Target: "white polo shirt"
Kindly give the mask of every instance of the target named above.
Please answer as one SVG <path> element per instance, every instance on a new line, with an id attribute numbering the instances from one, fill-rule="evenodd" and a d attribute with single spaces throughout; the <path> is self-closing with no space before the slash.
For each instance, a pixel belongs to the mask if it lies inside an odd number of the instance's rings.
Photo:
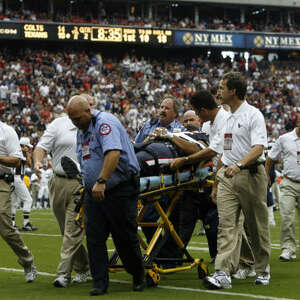
<path id="1" fill-rule="evenodd" d="M 268 154 L 271 160 L 277 160 L 280 156 L 283 161 L 283 175 L 295 180 L 300 181 L 300 139 L 296 133 L 296 128 L 294 130 L 281 136 L 276 140 Z"/>
<path id="2" fill-rule="evenodd" d="M 211 121 L 205 122 L 206 123 L 210 122 L 209 135 L 209 148 L 219 154 L 223 153 L 223 132 L 227 119 L 230 115 L 231 114 L 222 107 L 221 106 L 213 122 L 212 124 Z"/>
<path id="3" fill-rule="evenodd" d="M 224 149 L 222 157 L 222 163 L 225 165 L 230 165 L 235 164 L 239 161 L 250 151 L 253 146 L 257 145 L 261 145 L 267 148 L 267 134 L 265 122 L 264 118 L 262 114 L 258 109 L 244 101 L 237 110 L 233 113 L 229 112 L 229 116 L 226 121 L 224 128 L 225 129 L 223 137 L 224 143 Z M 259 162 L 263 162 L 265 159 L 264 152 L 258 159 Z"/>
<path id="4" fill-rule="evenodd" d="M 219 154 L 223 153 L 223 132 L 226 122 L 227 119 L 230 115 L 231 114 L 227 111 L 221 106 L 218 112 L 215 117 L 215 118 L 212 124 L 211 121 L 204 122 L 202 127 L 202 131 L 209 135 L 209 144 L 208 148 Z M 216 168 L 219 157 L 219 155 L 218 155 L 213 158 L 214 168 L 215 166 Z"/>
<path id="5" fill-rule="evenodd" d="M 24 157 L 23 156 L 22 151 L 19 143 L 19 139 L 14 129 L 6 124 L 0 121 L 0 156 L 10 156 L 20 158 Z M 0 164 L 0 175 L 2 175 L 5 173 L 12 173 L 13 168 L 10 168 Z"/>
<path id="6" fill-rule="evenodd" d="M 61 175 L 66 175 L 61 166 L 61 158 L 64 156 L 68 156 L 77 162 L 76 147 L 76 141 L 77 129 L 67 115 L 56 119 L 50 123 L 40 140 L 37 146 L 41 148 L 47 152 L 47 153 L 51 153 L 51 163 L 54 173 Z"/>

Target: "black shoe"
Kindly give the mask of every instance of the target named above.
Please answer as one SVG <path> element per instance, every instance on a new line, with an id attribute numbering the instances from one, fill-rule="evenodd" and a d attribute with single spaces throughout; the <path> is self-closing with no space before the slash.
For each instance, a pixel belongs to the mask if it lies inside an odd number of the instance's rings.
<path id="1" fill-rule="evenodd" d="M 13 225 L 13 226 L 16 231 L 20 231 L 22 229 L 17 226 L 18 225 Z"/>
<path id="2" fill-rule="evenodd" d="M 26 225 L 21 228 L 21 231 L 33 231 L 37 230 L 37 228 L 33 226 L 32 226 L 30 222 L 29 221 Z"/>
<path id="3" fill-rule="evenodd" d="M 144 277 L 143 279 L 134 281 L 133 286 L 133 291 L 136 291 L 141 292 L 145 289 L 146 285 L 146 281 Z"/>
<path id="4" fill-rule="evenodd" d="M 209 263 L 210 264 L 215 264 L 215 261 L 216 257 L 213 257 Z"/>
<path id="5" fill-rule="evenodd" d="M 90 291 L 90 296 L 94 296 L 103 295 L 107 293 L 107 290 L 103 288 L 92 288 Z"/>

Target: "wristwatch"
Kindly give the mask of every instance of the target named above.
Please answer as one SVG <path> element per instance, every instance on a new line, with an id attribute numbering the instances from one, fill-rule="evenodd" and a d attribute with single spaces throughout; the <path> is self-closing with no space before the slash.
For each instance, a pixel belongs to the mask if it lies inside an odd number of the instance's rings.
<path id="1" fill-rule="evenodd" d="M 188 156 L 186 156 L 185 159 L 185 163 L 188 163 L 190 161 L 190 157 Z"/>
<path id="2" fill-rule="evenodd" d="M 97 183 L 102 184 L 106 184 L 106 180 L 100 177 L 96 180 Z"/>
<path id="3" fill-rule="evenodd" d="M 241 170 L 245 167 L 242 165 L 243 164 L 239 162 L 235 164 L 239 167 L 240 171 Z"/>

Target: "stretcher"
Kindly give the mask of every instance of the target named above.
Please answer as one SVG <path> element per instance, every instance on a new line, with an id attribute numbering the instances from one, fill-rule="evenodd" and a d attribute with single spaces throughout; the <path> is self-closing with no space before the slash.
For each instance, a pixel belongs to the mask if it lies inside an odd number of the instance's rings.
<path id="1" fill-rule="evenodd" d="M 154 227 L 157 229 L 148 245 L 139 232 L 138 235 L 141 247 L 144 251 L 144 262 L 146 273 L 147 286 L 156 286 L 160 280 L 160 274 L 165 274 L 189 270 L 197 266 L 199 280 L 208 275 L 208 269 L 202 258 L 193 258 L 186 248 L 175 229 L 169 218 L 179 198 L 185 190 L 198 190 L 213 183 L 212 178 L 213 173 L 211 172 L 212 162 L 197 167 L 193 166 L 186 170 L 172 174 L 165 174 L 163 173 L 159 176 L 153 176 L 140 178 L 139 209 L 137 220 L 138 226 L 143 227 Z M 184 254 L 184 258 L 158 258 L 157 255 L 161 247 L 157 244 L 164 239 L 160 239 L 164 234 L 169 233 L 175 242 Z M 77 178 L 81 180 L 77 167 L 72 163 L 68 157 L 63 157 L 61 162 L 63 168 L 69 177 Z M 160 217 L 157 222 L 141 222 L 145 212 L 150 205 L 153 205 Z M 119 257 L 116 250 L 109 259 L 109 272 L 116 272 L 124 271 L 123 265 L 118 264 Z M 78 213 L 75 222 L 80 226 L 84 227 L 83 198 L 76 207 Z M 164 261 L 185 263 L 185 265 L 166 269 L 161 267 L 160 260 Z M 167 194 L 171 199 L 168 207 L 165 211 L 158 201 Z M 78 171 L 74 170 L 75 166 Z"/>

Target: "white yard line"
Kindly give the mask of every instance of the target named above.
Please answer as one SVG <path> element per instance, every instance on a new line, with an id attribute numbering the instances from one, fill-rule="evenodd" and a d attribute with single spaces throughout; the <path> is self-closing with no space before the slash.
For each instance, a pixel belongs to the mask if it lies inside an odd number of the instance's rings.
<path id="1" fill-rule="evenodd" d="M 48 221 L 46 222 L 51 221 L 56 223 L 57 222 L 56 219 L 50 218 L 42 218 L 30 217 L 30 220 L 39 220 L 46 221 L 44 220 Z"/>
<path id="2" fill-rule="evenodd" d="M 157 287 L 162 289 L 171 290 L 183 291 L 199 293 L 210 294 L 221 295 L 225 296 L 246 297 L 255 299 L 276 300 L 298 300 L 294 298 L 281 298 L 269 296 L 262 295 L 258 295 L 243 293 L 236 293 L 232 292 L 218 291 L 199 289 L 182 287 L 170 286 L 158 285 Z M 17 269 L 11 268 L 0 267 L 1 272 L 2 271 L 13 272 L 17 272 L 21 273 L 25 272 L 21 269 Z M 55 277 L 57 275 L 49 273 L 45 272 L 38 272 L 39 275 L 51 277 Z M 118 283 L 131 284 L 131 282 L 129 281 L 117 280 L 109 280 L 112 282 Z"/>
<path id="3" fill-rule="evenodd" d="M 35 236 L 52 237 L 61 237 L 61 235 L 57 234 L 58 235 L 52 234 L 34 233 L 24 232 L 20 232 L 22 236 L 23 235 Z M 200 247 L 188 246 L 187 249 L 189 250 L 193 250 L 208 251 L 208 248 L 206 247 Z M 278 244 L 272 244 L 272 246 L 271 248 L 276 250 L 280 250 L 280 245 Z M 190 244 L 196 244 L 203 245 L 207 245 L 207 243 L 203 242 L 195 242 L 191 241 Z M 111 237 L 107 238 L 110 239 L 111 239 Z"/>
<path id="4" fill-rule="evenodd" d="M 207 251 L 210 250 L 206 247 L 207 248 L 198 247 L 189 246 L 188 245 L 187 250 L 200 250 Z"/>
<path id="5" fill-rule="evenodd" d="M 51 237 L 63 237 L 59 234 L 51 234 L 39 233 L 35 233 L 20 231 L 19 233 L 22 235 L 38 236 Z M 112 239 L 110 236 L 108 239 Z"/>
<path id="6" fill-rule="evenodd" d="M 32 233 L 24 232 L 20 232 L 21 235 L 25 235 L 36 236 L 51 237 L 63 237 L 59 234 L 49 234 L 39 233 L 41 234 L 37 233 Z"/>

